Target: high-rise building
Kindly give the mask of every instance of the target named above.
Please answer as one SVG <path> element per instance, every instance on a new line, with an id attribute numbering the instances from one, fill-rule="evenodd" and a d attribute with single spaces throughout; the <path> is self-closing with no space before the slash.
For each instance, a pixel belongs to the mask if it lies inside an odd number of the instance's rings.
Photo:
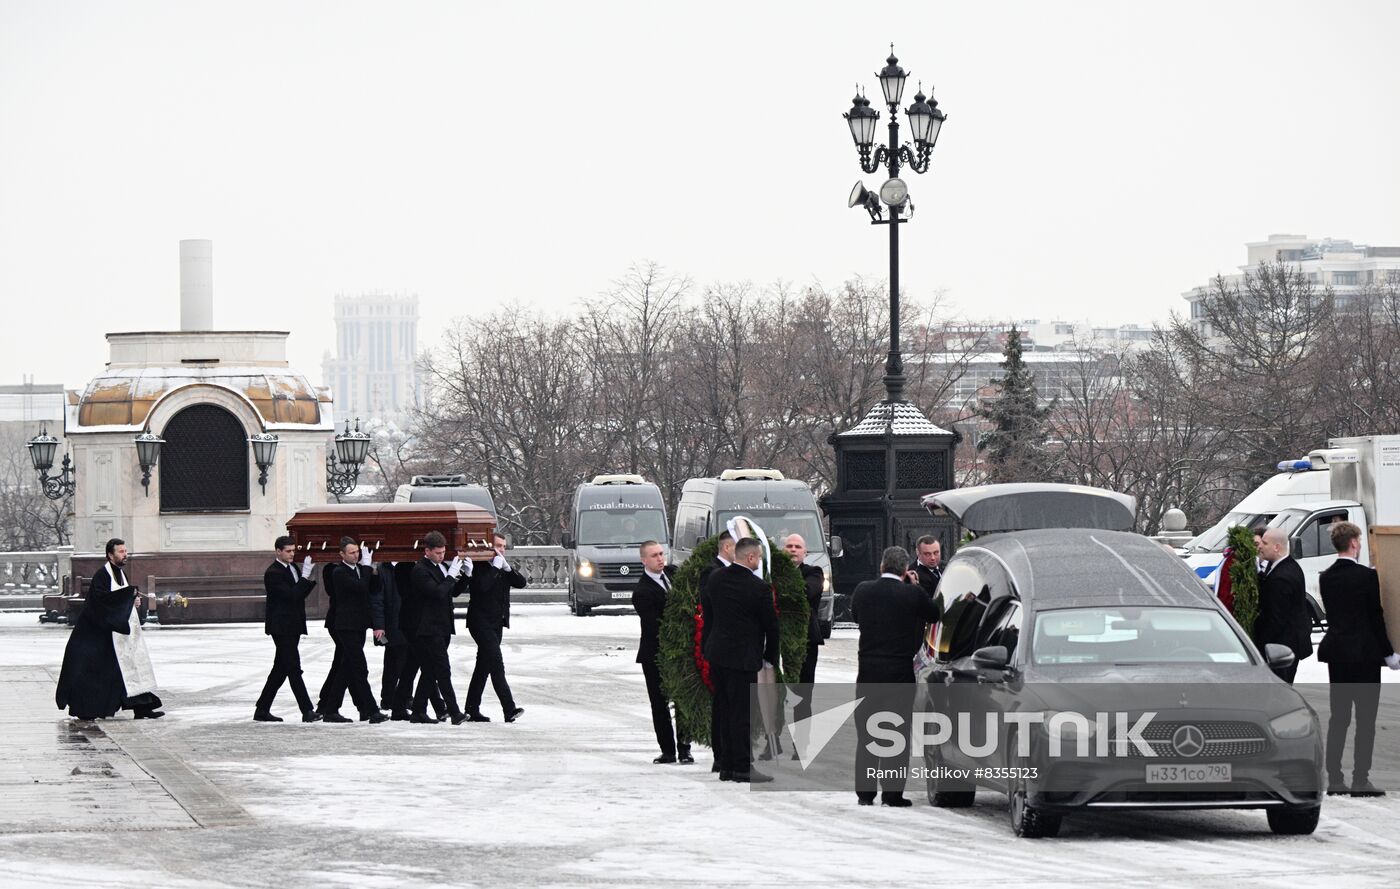
<path id="1" fill-rule="evenodd" d="M 1271 234 L 1266 241 L 1246 244 L 1247 260 L 1237 273 L 1221 275 L 1227 286 L 1242 286 L 1246 273 L 1255 271 L 1260 264 L 1285 263 L 1299 271 L 1319 291 L 1331 287 L 1339 305 L 1344 306 L 1354 297 L 1370 287 L 1400 284 L 1400 247 L 1374 247 L 1333 238 L 1310 238 L 1305 235 Z M 1190 320 L 1195 328 L 1210 336 L 1202 302 L 1216 287 L 1214 280 L 1182 294 L 1190 304 Z"/>
<path id="2" fill-rule="evenodd" d="M 374 419 L 404 427 L 423 402 L 423 386 L 417 363 L 418 296 L 371 293 L 353 296 L 337 295 L 334 304 L 337 351 L 334 357 L 327 355 L 323 362 L 324 383 L 334 392 L 337 417 L 341 420 L 359 418 L 366 422 Z"/>

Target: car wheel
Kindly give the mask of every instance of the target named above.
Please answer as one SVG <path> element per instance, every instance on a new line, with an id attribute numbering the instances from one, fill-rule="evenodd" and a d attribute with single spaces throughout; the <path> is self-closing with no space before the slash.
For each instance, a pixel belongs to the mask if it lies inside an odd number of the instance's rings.
<path id="1" fill-rule="evenodd" d="M 572 589 L 570 589 L 568 597 L 568 602 L 571 612 L 576 616 L 587 616 L 590 612 L 590 607 L 581 603 Z"/>
<path id="2" fill-rule="evenodd" d="M 1320 816 L 1320 806 L 1306 809 L 1288 808 L 1276 808 L 1267 810 L 1268 823 L 1273 833 L 1283 835 L 1308 835 L 1314 832 L 1318 824 Z"/>
<path id="3" fill-rule="evenodd" d="M 1024 838 L 1052 838 L 1058 835 L 1061 825 L 1061 815 L 1040 809 L 1029 803 L 1025 778 L 1012 778 L 1008 789 L 1011 826 L 1015 835 Z"/>
<path id="4" fill-rule="evenodd" d="M 973 806 L 975 801 L 975 788 L 970 788 L 965 784 L 946 778 L 937 777 L 938 772 L 948 767 L 940 760 L 931 758 L 929 765 L 930 773 L 926 779 L 928 800 L 931 806 L 941 808 L 964 808 Z"/>

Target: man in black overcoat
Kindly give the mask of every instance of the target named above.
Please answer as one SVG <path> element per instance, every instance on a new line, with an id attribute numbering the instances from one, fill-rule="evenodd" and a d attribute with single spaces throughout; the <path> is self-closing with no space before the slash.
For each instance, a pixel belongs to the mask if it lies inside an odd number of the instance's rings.
<path id="1" fill-rule="evenodd" d="M 451 636 L 455 634 L 453 600 L 468 591 L 473 565 L 460 551 L 450 564 L 444 564 L 447 540 L 440 532 L 432 531 L 424 537 L 424 557 L 415 564 L 411 576 L 410 589 L 418 610 L 416 627 L 404 626 L 405 632 L 410 635 L 422 674 L 413 698 L 410 721 L 416 723 L 436 723 L 425 712 L 434 687 L 443 698 L 454 726 L 468 721 L 460 707 L 452 683 L 448 648 Z"/>
<path id="2" fill-rule="evenodd" d="M 304 682 L 299 655 L 299 640 L 307 632 L 305 601 L 317 583 L 311 579 L 311 557 L 307 555 L 299 570 L 293 563 L 296 547 L 291 536 L 280 536 L 274 542 L 275 560 L 264 572 L 265 601 L 265 634 L 272 637 L 275 647 L 274 663 L 255 706 L 254 720 L 264 722 L 282 722 L 269 710 L 284 681 L 289 684 L 305 723 L 322 719 L 315 711 Z"/>
<path id="3" fill-rule="evenodd" d="M 756 575 L 764 543 L 750 537 L 736 542 L 734 563 L 712 574 L 701 595 L 702 617 L 702 652 L 709 665 L 715 693 L 712 702 L 712 735 L 719 740 L 720 780 L 746 783 L 772 781 L 771 777 L 750 769 L 750 688 L 763 664 L 777 665 L 779 648 L 779 629 L 771 587 Z"/>
<path id="4" fill-rule="evenodd" d="M 374 567 L 370 550 L 361 548 L 353 538 L 341 539 L 341 562 L 327 567 L 322 574 L 335 614 L 330 630 L 335 644 L 335 654 L 331 669 L 333 681 L 322 702 L 322 717 L 327 722 L 350 722 L 337 712 L 347 689 L 359 712 L 360 720 L 376 724 L 388 720 L 376 704 L 368 679 L 368 669 L 364 652 L 365 630 L 372 630 L 377 641 L 384 637 L 384 618 L 380 579 Z"/>
<path id="5" fill-rule="evenodd" d="M 640 544 L 639 553 L 644 571 L 633 591 L 632 602 L 640 621 L 640 637 L 636 662 L 641 665 L 649 698 L 654 731 L 661 753 L 652 761 L 657 764 L 693 763 L 689 734 L 678 713 L 673 732 L 670 702 L 663 689 L 658 662 L 660 626 L 676 568 L 665 564 L 666 556 L 665 547 L 657 541 L 651 540 Z"/>
<path id="6" fill-rule="evenodd" d="M 489 564 L 474 569 L 466 625 L 477 649 L 475 665 L 469 685 L 464 709 L 471 721 L 490 721 L 479 711 L 488 676 L 500 704 L 506 722 L 514 722 L 524 713 L 524 708 L 517 706 L 506 678 L 501 647 L 504 629 L 510 626 L 510 590 L 523 588 L 528 584 L 524 575 L 512 568 L 505 558 L 506 539 L 499 533 L 492 538 L 496 554 Z"/>
<path id="7" fill-rule="evenodd" d="M 861 687 L 914 684 L 913 659 L 923 641 L 926 624 L 938 619 L 939 613 L 932 596 L 922 587 L 904 581 L 910 555 L 901 547 L 888 547 L 881 556 L 881 578 L 861 582 L 852 593 L 851 616 L 859 626 L 857 696 L 863 701 L 856 714 L 857 734 L 855 774 L 857 798 L 861 805 L 872 805 L 878 785 L 884 805 L 906 807 L 912 804 L 903 794 L 905 778 L 890 776 L 909 764 L 908 740 L 914 690 L 906 695 L 899 689 Z M 905 741 L 903 754 L 878 758 L 867 749 L 871 739 L 866 730 L 868 717 L 876 710 L 894 710 L 904 717 L 899 729 Z"/>
<path id="8" fill-rule="evenodd" d="M 1302 568 L 1290 554 L 1288 538 L 1281 528 L 1265 528 L 1261 537 L 1260 554 L 1268 563 L 1267 569 L 1259 578 L 1259 609 L 1253 631 L 1254 641 L 1261 650 L 1269 643 L 1283 644 L 1293 651 L 1297 659 L 1292 667 L 1278 674 L 1291 685 L 1294 680 L 1299 661 L 1312 655 L 1311 631 L 1312 621 L 1306 598 L 1306 586 Z"/>
<path id="9" fill-rule="evenodd" d="M 1381 688 L 1381 665 L 1400 670 L 1400 663 L 1385 627 L 1377 571 L 1358 563 L 1362 530 L 1352 522 L 1335 522 L 1329 532 L 1338 559 L 1320 574 L 1320 591 L 1329 626 L 1318 648 L 1318 659 L 1328 665 L 1330 711 L 1325 751 L 1329 794 L 1350 792 L 1352 796 L 1367 797 L 1384 795 L 1369 781 Z M 1346 785 L 1341 760 L 1353 709 L 1356 716 L 1355 746 L 1353 752 L 1353 781 Z"/>

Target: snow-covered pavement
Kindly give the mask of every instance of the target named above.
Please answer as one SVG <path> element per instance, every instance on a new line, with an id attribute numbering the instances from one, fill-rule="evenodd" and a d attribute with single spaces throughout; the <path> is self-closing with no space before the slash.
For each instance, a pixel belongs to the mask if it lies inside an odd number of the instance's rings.
<path id="1" fill-rule="evenodd" d="M 253 723 L 253 702 L 272 661 L 272 643 L 253 625 L 152 628 L 147 636 L 169 717 L 154 723 L 113 722 L 112 741 L 138 743 L 178 760 L 246 816 L 210 828 L 155 820 L 141 830 L 26 832 L 12 823 L 0 829 L 0 885 L 158 887 L 569 885 L 1029 885 L 1352 886 L 1393 884 L 1400 855 L 1400 794 L 1377 800 L 1328 798 L 1316 835 L 1290 838 L 1271 835 L 1261 812 L 1112 813 L 1070 817 L 1056 840 L 1017 840 L 1009 832 L 1005 797 L 982 793 L 971 810 L 933 810 L 913 786 L 914 809 L 858 808 L 851 793 L 750 793 L 744 786 L 715 782 L 704 750 L 695 766 L 657 766 L 642 675 L 634 660 L 638 624 L 630 611 L 575 618 L 561 605 L 518 606 L 504 644 L 507 672 L 525 716 L 505 725 L 488 686 L 489 725 L 302 725 L 286 687 L 274 708 L 288 723 Z M 38 624 L 32 614 L 0 614 L 0 670 L 47 668 L 57 674 L 67 630 Z M 822 652 L 818 681 L 851 682 L 855 671 L 855 633 L 840 629 Z M 332 643 L 321 630 L 302 644 L 303 664 L 313 696 L 331 661 Z M 58 823 L 70 808 L 93 804 L 71 794 L 30 792 L 23 803 Z M 463 694 L 474 654 L 470 638 L 459 634 L 451 648 L 456 688 Z M 0 758 L 0 786 L 15 791 L 23 756 Z M 69 731 L 66 718 L 54 710 L 26 722 L 52 721 L 48 733 Z M 1299 680 L 1323 678 L 1318 664 L 1309 660 Z M 379 649 L 368 649 L 377 682 Z"/>

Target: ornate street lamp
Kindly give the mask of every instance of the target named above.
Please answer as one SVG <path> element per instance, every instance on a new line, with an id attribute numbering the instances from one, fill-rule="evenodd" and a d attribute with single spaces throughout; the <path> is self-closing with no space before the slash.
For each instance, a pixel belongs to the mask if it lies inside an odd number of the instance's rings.
<path id="1" fill-rule="evenodd" d="M 334 443 L 334 453 L 327 458 L 327 491 L 337 498 L 352 491 L 357 484 L 359 471 L 367 456 L 371 441 L 370 434 L 360 431 L 360 420 L 356 417 L 354 432 L 350 428 L 350 423 L 347 418 L 344 432 L 335 436 Z"/>
<path id="2" fill-rule="evenodd" d="M 257 433 L 250 436 L 248 440 L 252 447 L 255 462 L 259 470 L 259 481 L 263 494 L 266 495 L 266 485 L 268 478 L 268 470 L 273 466 L 279 441 L 278 435 L 271 433 Z"/>
<path id="3" fill-rule="evenodd" d="M 888 403 L 902 402 L 905 381 L 899 345 L 899 284 L 898 227 L 912 215 L 913 209 L 905 182 L 899 178 L 900 169 L 906 166 L 920 174 L 928 170 L 932 152 L 946 115 L 937 108 L 937 102 L 919 90 L 912 104 L 906 111 L 914 140 L 914 147 L 901 143 L 897 115 L 908 74 L 900 67 L 892 48 L 886 66 L 876 74 L 889 115 L 888 144 L 874 146 L 874 139 L 879 113 L 870 108 L 870 101 L 858 92 L 849 111 L 844 114 L 859 155 L 861 170 L 873 174 L 884 166 L 890 178 L 875 192 L 870 192 L 858 181 L 848 200 L 848 206 L 864 208 L 871 217 L 871 224 L 890 226 L 890 344 L 884 380 Z M 885 220 L 875 194 L 889 208 L 889 218 Z"/>
<path id="4" fill-rule="evenodd" d="M 134 441 L 136 446 L 139 465 L 143 474 L 141 482 L 145 491 L 146 496 L 149 496 L 149 484 L 151 473 L 156 466 L 160 455 L 161 447 L 165 442 L 157 435 L 148 430 L 135 437 Z"/>
<path id="5" fill-rule="evenodd" d="M 42 427 L 40 434 L 28 440 L 27 445 L 34 469 L 38 472 L 40 482 L 46 497 L 52 500 L 58 500 L 71 495 L 76 488 L 75 472 L 69 454 L 65 451 L 60 474 L 51 477 L 47 473 L 52 467 L 59 439 L 48 435 L 46 427 Z"/>

